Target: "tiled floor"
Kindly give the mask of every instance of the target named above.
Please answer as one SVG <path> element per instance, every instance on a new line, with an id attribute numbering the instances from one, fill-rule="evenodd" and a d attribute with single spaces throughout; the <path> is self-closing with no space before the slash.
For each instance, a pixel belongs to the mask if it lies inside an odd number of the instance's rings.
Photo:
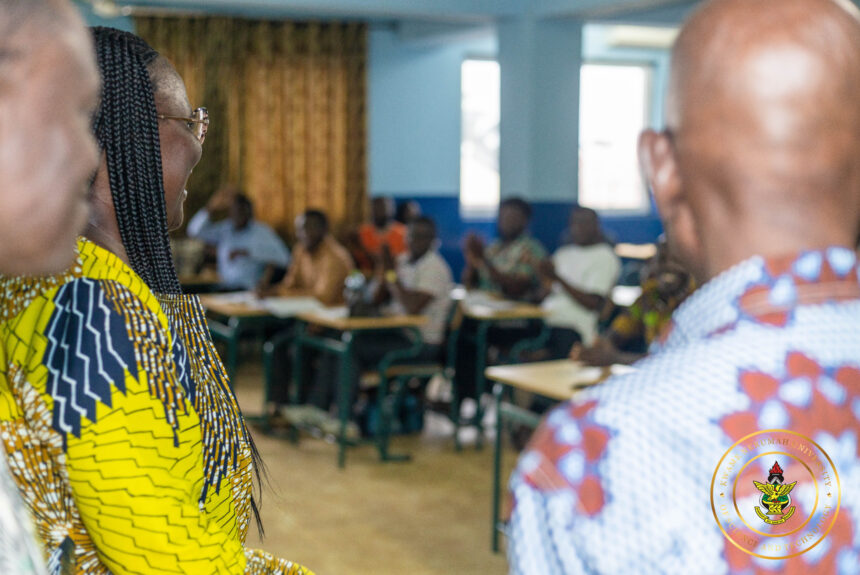
<path id="1" fill-rule="evenodd" d="M 253 432 L 268 469 L 270 487 L 264 489 L 262 515 L 266 535 L 261 543 L 253 527 L 246 544 L 303 563 L 320 575 L 369 574 L 425 575 L 438 574 L 502 574 L 507 571 L 504 555 L 490 553 L 490 507 L 492 448 L 489 442 L 481 452 L 470 447 L 457 454 L 443 421 L 433 418 L 422 436 L 396 438 L 393 447 L 414 454 L 411 463 L 380 463 L 372 446 L 362 446 L 349 451 L 345 470 L 336 468 L 336 446 L 307 436 L 295 447 L 286 440 Z M 261 370 L 248 361 L 237 378 L 237 396 L 247 416 L 261 412 Z M 516 455 L 507 453 L 505 469 L 512 467 Z"/>

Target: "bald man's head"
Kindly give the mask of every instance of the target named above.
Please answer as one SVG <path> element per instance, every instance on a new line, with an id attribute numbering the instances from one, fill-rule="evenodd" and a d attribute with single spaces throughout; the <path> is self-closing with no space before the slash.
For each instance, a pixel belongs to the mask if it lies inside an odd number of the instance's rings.
<path id="1" fill-rule="evenodd" d="M 701 279 L 707 279 L 750 255 L 772 255 L 835 244 L 849 245 L 860 229 L 860 108 L 852 104 L 860 94 L 860 15 L 852 5 L 832 0 L 715 0 L 704 4 L 684 26 L 673 52 L 673 67 L 667 113 L 667 130 L 664 134 L 644 133 L 641 148 L 643 163 L 673 245 Z"/>

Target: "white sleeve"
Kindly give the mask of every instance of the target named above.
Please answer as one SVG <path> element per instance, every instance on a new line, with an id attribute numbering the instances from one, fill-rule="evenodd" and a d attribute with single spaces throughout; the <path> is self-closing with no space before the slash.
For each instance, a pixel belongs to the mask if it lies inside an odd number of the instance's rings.
<path id="1" fill-rule="evenodd" d="M 621 264 L 619 259 L 610 249 L 604 252 L 600 252 L 598 256 L 594 258 L 586 271 L 582 276 L 580 280 L 580 289 L 589 293 L 593 293 L 604 296 L 608 295 L 616 284 L 620 275 Z"/>
<path id="2" fill-rule="evenodd" d="M 437 257 L 429 260 L 428 265 L 420 267 L 415 278 L 415 285 L 410 288 L 432 294 L 435 299 L 444 299 L 449 294 L 453 280 L 452 273 L 450 269 L 441 257 Z"/>
<path id="3" fill-rule="evenodd" d="M 256 241 L 255 241 L 251 251 L 251 258 L 259 262 L 270 264 L 286 268 L 289 264 L 290 258 L 289 250 L 283 242 L 272 229 L 261 224 L 254 236 Z"/>
<path id="4" fill-rule="evenodd" d="M 187 233 L 189 237 L 201 240 L 209 244 L 217 244 L 220 239 L 222 226 L 217 223 L 212 223 L 208 210 L 204 208 L 197 212 L 190 220 L 187 227 Z"/>

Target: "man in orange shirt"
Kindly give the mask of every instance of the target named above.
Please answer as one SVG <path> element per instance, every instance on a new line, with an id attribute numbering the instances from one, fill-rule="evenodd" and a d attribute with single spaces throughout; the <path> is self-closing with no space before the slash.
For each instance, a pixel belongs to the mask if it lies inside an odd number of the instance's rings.
<path id="1" fill-rule="evenodd" d="M 376 197 L 371 201 L 371 223 L 362 224 L 358 230 L 357 237 L 352 239 L 354 244 L 351 248 L 352 254 L 359 269 L 368 276 L 373 273 L 376 261 L 381 258 L 383 246 L 387 246 L 392 256 L 397 257 L 406 252 L 406 226 L 394 220 L 395 204 L 391 197 Z"/>

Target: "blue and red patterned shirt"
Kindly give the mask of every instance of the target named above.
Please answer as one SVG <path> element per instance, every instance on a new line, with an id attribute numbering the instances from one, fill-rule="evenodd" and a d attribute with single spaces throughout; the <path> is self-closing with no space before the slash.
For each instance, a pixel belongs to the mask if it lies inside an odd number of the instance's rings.
<path id="1" fill-rule="evenodd" d="M 522 456 L 511 480 L 512 512 L 508 533 L 510 573 L 543 575 L 596 573 L 799 574 L 860 574 L 860 269 L 854 251 L 835 247 L 772 260 L 756 257 L 739 264 L 705 284 L 676 311 L 666 336 L 636 371 L 589 390 L 550 412 Z M 721 489 L 717 470 L 737 446 L 769 430 L 784 430 L 783 437 L 808 437 L 834 472 L 804 469 L 786 447 L 773 448 L 735 470 L 759 481 L 735 481 L 734 490 Z M 736 527 L 721 521 L 717 496 L 733 496 L 736 510 L 754 535 L 748 550 L 730 540 Z M 774 507 L 765 492 L 784 478 L 767 470 L 785 472 L 785 485 L 795 490 Z M 797 529 L 790 531 L 787 517 L 796 512 Z M 771 553 L 782 544 L 788 552 Z"/>

